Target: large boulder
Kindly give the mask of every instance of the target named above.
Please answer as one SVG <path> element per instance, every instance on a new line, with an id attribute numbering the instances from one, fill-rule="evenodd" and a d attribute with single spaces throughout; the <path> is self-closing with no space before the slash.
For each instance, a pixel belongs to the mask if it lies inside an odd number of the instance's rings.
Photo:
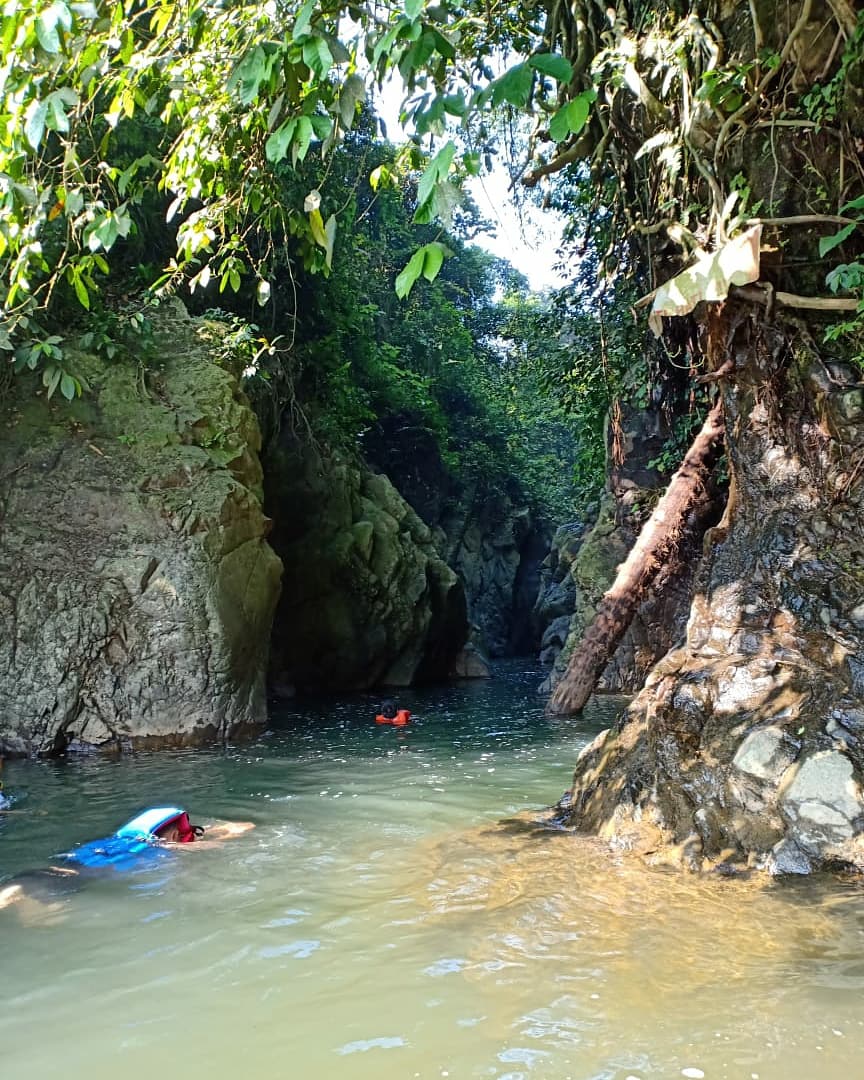
<path id="1" fill-rule="evenodd" d="M 64 342 L 67 355 L 91 387 L 78 401 L 47 400 L 33 379 L 16 378 L 0 421 L 0 701 L 0 750 L 30 754 L 63 746 L 69 738 L 97 746 L 190 745 L 223 738 L 265 721 L 265 677 L 271 619 L 279 591 L 281 565 L 265 540 L 269 525 L 262 511 L 258 426 L 234 374 L 219 362 L 221 327 L 190 319 L 179 303 L 158 313 L 149 356 L 107 361 Z"/>
<path id="2" fill-rule="evenodd" d="M 456 575 L 439 556 L 429 529 L 385 477 L 358 463 L 320 454 L 314 447 L 300 445 L 287 436 L 272 450 L 267 463 L 268 509 L 274 520 L 273 543 L 285 563 L 284 591 L 275 622 L 273 641 L 273 685 L 308 690 L 356 689 L 380 685 L 403 686 L 446 678 L 467 639 L 468 629 L 464 591 Z"/>

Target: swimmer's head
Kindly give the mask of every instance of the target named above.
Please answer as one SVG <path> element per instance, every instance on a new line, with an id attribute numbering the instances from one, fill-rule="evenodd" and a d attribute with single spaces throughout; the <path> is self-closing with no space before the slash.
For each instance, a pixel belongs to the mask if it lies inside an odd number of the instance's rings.
<path id="1" fill-rule="evenodd" d="M 188 843 L 193 842 L 201 836 L 204 831 L 202 827 L 191 824 L 187 813 L 184 811 L 157 830 L 155 834 L 161 841 L 171 843 Z"/>

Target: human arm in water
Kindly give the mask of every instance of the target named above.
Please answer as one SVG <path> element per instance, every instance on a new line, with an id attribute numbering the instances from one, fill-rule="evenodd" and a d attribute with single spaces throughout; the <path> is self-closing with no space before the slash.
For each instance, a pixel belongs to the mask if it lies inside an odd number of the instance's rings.
<path id="1" fill-rule="evenodd" d="M 224 841 L 238 837 L 254 829 L 255 825 L 250 822 L 238 822 L 226 821 L 215 823 L 204 828 L 201 836 L 195 838 L 191 846 L 197 849 L 220 846 Z M 158 840 L 166 846 L 188 848 L 191 844 L 181 842 L 178 828 L 172 825 L 158 832 Z"/>

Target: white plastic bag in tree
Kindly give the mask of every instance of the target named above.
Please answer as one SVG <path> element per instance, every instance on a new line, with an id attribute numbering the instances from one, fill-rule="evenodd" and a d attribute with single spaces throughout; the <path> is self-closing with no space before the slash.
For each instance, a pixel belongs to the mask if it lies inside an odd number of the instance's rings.
<path id="1" fill-rule="evenodd" d="M 662 316 L 678 316 L 688 313 L 701 301 L 721 301 L 726 299 L 730 285 L 742 285 L 758 280 L 760 271 L 760 245 L 762 225 L 756 225 L 729 241 L 713 253 L 703 255 L 690 267 L 657 289 L 649 317 L 649 325 L 657 337 L 662 333 Z"/>

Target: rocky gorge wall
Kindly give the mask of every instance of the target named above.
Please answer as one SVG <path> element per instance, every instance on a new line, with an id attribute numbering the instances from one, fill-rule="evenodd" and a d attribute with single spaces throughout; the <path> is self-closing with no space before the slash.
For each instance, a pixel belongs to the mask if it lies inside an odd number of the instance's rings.
<path id="1" fill-rule="evenodd" d="M 269 525 L 263 514 L 258 426 L 234 374 L 218 361 L 221 327 L 189 318 L 180 304 L 170 304 L 156 315 L 151 359 L 107 360 L 63 343 L 91 389 L 74 402 L 48 401 L 32 379 L 17 377 L 1 409 L 0 452 L 0 749 L 8 753 L 42 753 L 74 736 L 81 744 L 102 747 L 190 745 L 227 737 L 266 720 L 265 677 L 271 619 L 279 592 L 281 565 L 266 540 Z"/>
<path id="2" fill-rule="evenodd" d="M 540 582 L 540 565 L 548 549 L 549 533 L 546 523 L 538 522 L 528 506 L 504 492 L 458 504 L 443 515 L 436 532 L 447 561 L 457 572 L 464 583 L 475 639 L 485 654 L 491 658 L 536 653 L 539 642 L 538 628 L 533 609 Z"/>
<path id="3" fill-rule="evenodd" d="M 465 596 L 460 579 L 441 558 L 431 532 L 384 475 L 373 472 L 361 463 L 328 455 L 285 434 L 266 459 L 268 510 L 274 521 L 273 542 L 285 565 L 284 589 L 273 630 L 272 680 L 276 691 L 291 694 L 294 690 L 333 691 L 444 680 L 452 673 L 468 636 Z"/>
<path id="4" fill-rule="evenodd" d="M 533 512 L 513 481 L 494 491 L 477 482 L 458 483 L 443 462 L 437 442 L 426 430 L 398 424 L 393 417 L 379 421 L 380 433 L 363 448 L 373 468 L 384 473 L 430 530 L 440 556 L 459 575 L 465 590 L 472 641 L 486 657 L 536 654 L 541 634 L 533 611 L 540 582 L 540 566 L 548 550 L 553 529 Z"/>

